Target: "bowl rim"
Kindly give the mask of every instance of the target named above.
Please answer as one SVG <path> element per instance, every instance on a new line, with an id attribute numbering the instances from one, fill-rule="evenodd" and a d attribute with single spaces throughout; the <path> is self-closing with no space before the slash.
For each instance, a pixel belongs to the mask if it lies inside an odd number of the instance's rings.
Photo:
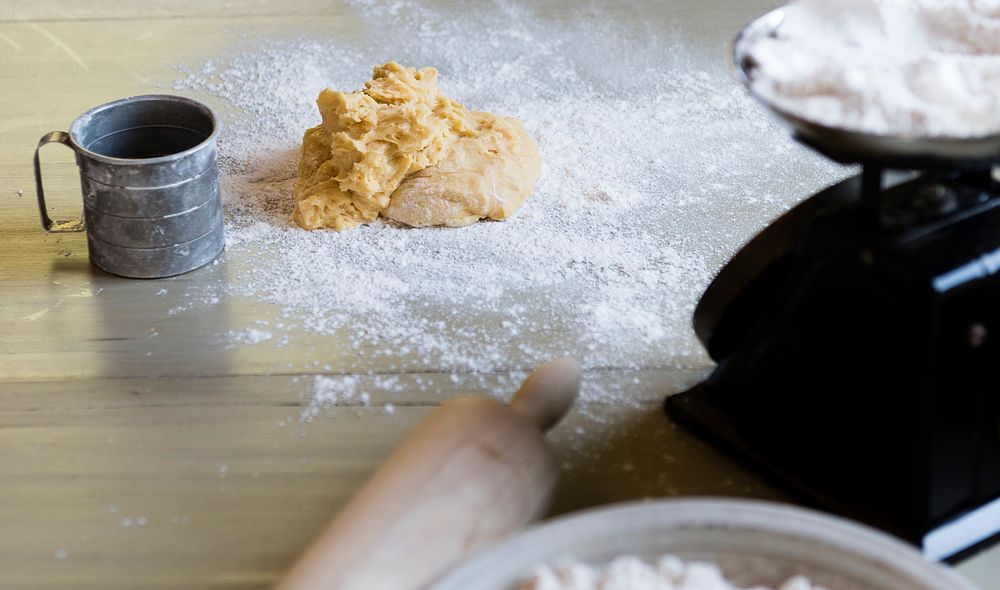
<path id="1" fill-rule="evenodd" d="M 707 497 L 677 499 L 643 500 L 618 503 L 574 512 L 531 527 L 519 534 L 472 556 L 430 586 L 430 590 L 451 590 L 461 588 L 471 588 L 469 580 L 478 572 L 491 570 L 491 565 L 506 562 L 532 548 L 546 545 L 550 538 L 584 538 L 592 535 L 593 530 L 614 530 L 617 535 L 650 528 L 703 529 L 746 529 L 791 536 L 826 544 L 909 578 L 923 581 L 927 590 L 978 590 L 974 584 L 947 568 L 927 559 L 914 548 L 885 533 L 844 518 L 788 504 L 757 500 Z"/>

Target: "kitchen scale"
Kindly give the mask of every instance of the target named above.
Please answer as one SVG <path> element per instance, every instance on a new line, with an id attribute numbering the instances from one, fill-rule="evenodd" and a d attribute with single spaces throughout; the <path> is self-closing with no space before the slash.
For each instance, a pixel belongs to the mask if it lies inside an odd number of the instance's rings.
<path id="1" fill-rule="evenodd" d="M 1000 135 L 963 139 L 877 136 L 824 126 L 799 117 L 756 96 L 790 126 L 797 139 L 838 162 L 861 164 L 862 172 L 807 199 L 757 235 L 723 268 L 704 294 L 694 313 L 694 331 L 718 365 L 710 377 L 693 389 L 667 398 L 667 410 L 683 425 L 770 472 L 818 504 L 879 526 L 919 546 L 929 559 L 949 559 L 974 550 L 1000 535 L 1000 185 L 996 172 L 1000 159 Z M 736 38 L 734 61 L 747 87 L 755 64 L 746 50 L 753 39 L 774 34 L 784 15 L 780 8 L 754 21 Z"/>

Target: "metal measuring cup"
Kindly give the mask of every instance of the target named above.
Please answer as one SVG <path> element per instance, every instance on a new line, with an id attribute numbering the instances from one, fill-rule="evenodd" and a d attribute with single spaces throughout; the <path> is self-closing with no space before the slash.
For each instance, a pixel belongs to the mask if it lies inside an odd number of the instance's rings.
<path id="1" fill-rule="evenodd" d="M 143 95 L 110 102 L 87 111 L 73 122 L 68 133 L 54 130 L 41 138 L 35 151 L 34 164 L 39 211 L 43 228 L 50 233 L 86 231 L 91 262 L 107 272 L 130 278 L 157 278 L 181 274 L 198 268 L 214 259 L 225 248 L 216 151 L 219 122 L 212 109 L 195 100 L 171 95 Z M 74 149 L 80 173 L 84 207 L 82 220 L 52 222 L 45 204 L 39 157 L 39 148 L 54 141 Z"/>

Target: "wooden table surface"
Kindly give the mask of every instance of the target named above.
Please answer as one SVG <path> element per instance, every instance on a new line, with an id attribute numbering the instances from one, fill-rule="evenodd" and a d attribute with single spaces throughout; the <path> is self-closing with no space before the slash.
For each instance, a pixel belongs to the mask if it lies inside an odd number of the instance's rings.
<path id="1" fill-rule="evenodd" d="M 407 432 L 430 408 L 469 387 L 433 370 L 397 376 L 403 392 L 381 391 L 371 376 L 359 377 L 372 396 L 371 407 L 342 407 L 303 426 L 297 420 L 314 371 L 301 365 L 329 345 L 322 337 L 303 333 L 282 346 L 223 347 L 219 335 L 277 313 L 271 306 L 235 297 L 216 306 L 173 313 L 190 290 L 218 285 L 232 275 L 229 261 L 165 281 L 130 281 L 91 268 L 82 234 L 44 235 L 38 225 L 30 160 L 36 140 L 46 131 L 66 128 L 75 116 L 90 107 L 122 96 L 159 91 L 177 76 L 174 64 L 213 56 L 243 33 L 276 37 L 296 31 L 334 30 L 349 25 L 350 13 L 337 2 L 213 2 L 189 0 L 155 3 L 110 1 L 7 0 L 0 2 L 0 383 L 0 589 L 261 588 L 270 585 Z M 780 499 L 784 496 L 673 425 L 661 411 L 662 398 L 704 376 L 705 369 L 607 370 L 587 374 L 587 379 L 614 381 L 640 377 L 633 408 L 589 406 L 588 413 L 614 417 L 599 423 L 575 412 L 551 437 L 565 464 L 554 513 L 638 498 L 677 495 L 720 495 Z M 675 11 L 695 39 L 702 30 L 732 30 L 767 6 L 768 2 L 713 2 L 712 14 L 692 0 L 637 6 L 612 2 L 607 11 L 638 22 L 646 11 Z M 79 209 L 78 177 L 71 154 L 57 145 L 44 151 L 52 207 L 69 213 Z M 962 563 L 958 569 L 987 589 L 1000 589 L 1000 548 Z M 544 5 L 557 16 L 573 2 L 549 2 Z M 343 372 L 333 356 L 329 373 Z M 490 378 L 476 388 L 490 389 Z M 380 372 L 377 360 L 367 370 Z"/>

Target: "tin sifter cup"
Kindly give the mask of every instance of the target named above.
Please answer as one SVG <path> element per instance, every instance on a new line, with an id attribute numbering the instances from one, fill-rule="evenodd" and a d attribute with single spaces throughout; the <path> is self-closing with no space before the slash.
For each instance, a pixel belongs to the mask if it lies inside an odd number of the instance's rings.
<path id="1" fill-rule="evenodd" d="M 37 197 L 42 226 L 49 233 L 86 231 L 91 262 L 107 272 L 130 278 L 157 278 L 181 274 L 198 268 L 214 259 L 224 247 L 224 238 L 216 150 L 218 119 L 210 108 L 196 100 L 170 95 L 142 95 L 111 102 L 86 111 L 72 123 L 69 133 L 56 130 L 41 137 L 34 158 Z M 83 200 L 83 220 L 52 222 L 45 204 L 38 149 L 55 141 L 73 149 L 80 172 Z"/>

